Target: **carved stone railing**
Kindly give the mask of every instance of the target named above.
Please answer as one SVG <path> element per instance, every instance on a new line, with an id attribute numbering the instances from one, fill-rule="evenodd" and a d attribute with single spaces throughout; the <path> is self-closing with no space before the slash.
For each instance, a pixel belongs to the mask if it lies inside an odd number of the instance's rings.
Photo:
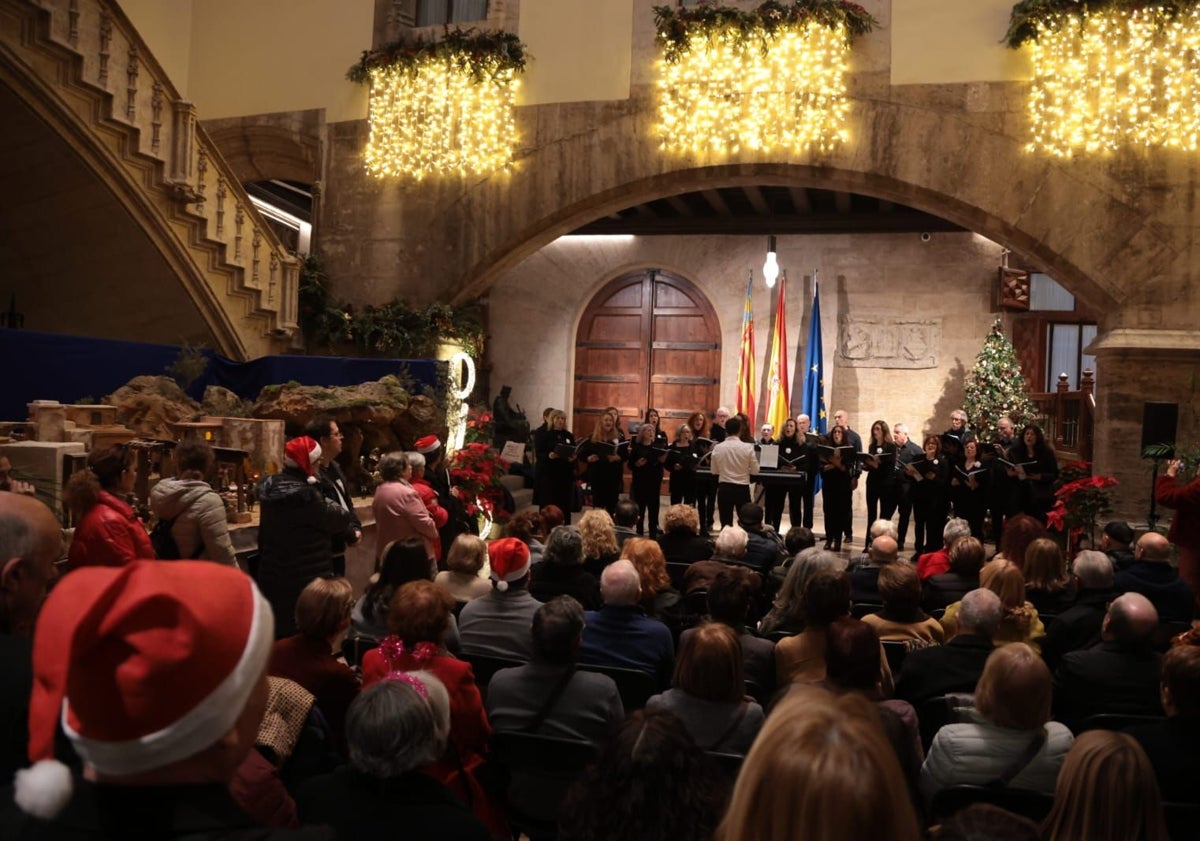
<path id="1" fill-rule="evenodd" d="M 130 126 L 137 146 L 127 152 L 157 160 L 157 183 L 147 185 L 160 191 L 201 230 L 189 246 L 210 252 L 196 257 L 202 269 L 209 269 L 213 249 L 219 253 L 214 268 L 203 272 L 217 300 L 232 294 L 249 301 L 246 315 L 264 323 L 264 335 L 288 337 L 298 328 L 299 261 L 288 251 L 250 201 L 250 197 L 199 122 L 194 104 L 183 98 L 119 6 L 105 0 L 32 0 L 32 4 L 50 13 L 50 40 L 75 52 L 81 64 L 78 81 L 110 94 L 111 112 L 100 117 Z"/>
<path id="2" fill-rule="evenodd" d="M 1065 372 L 1059 375 L 1056 391 L 1047 393 L 1035 393 L 1030 395 L 1038 409 L 1038 415 L 1035 421 L 1042 427 L 1047 439 L 1053 446 L 1061 459 L 1092 461 L 1095 407 L 1094 386 L 1094 372 L 1090 369 L 1085 369 L 1080 378 L 1080 391 L 1069 391 L 1069 377 Z"/>

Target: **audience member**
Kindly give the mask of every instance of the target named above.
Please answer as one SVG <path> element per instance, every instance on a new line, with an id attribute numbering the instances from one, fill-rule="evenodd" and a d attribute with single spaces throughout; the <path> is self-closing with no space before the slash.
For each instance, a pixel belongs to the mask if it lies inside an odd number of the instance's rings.
<path id="1" fill-rule="evenodd" d="M 604 568 L 619 557 L 619 547 L 614 535 L 614 526 L 611 516 L 603 508 L 593 508 L 583 513 L 578 524 L 578 529 L 582 538 L 585 569 L 598 579 Z"/>
<path id="2" fill-rule="evenodd" d="M 670 631 L 664 624 L 647 616 L 641 605 L 641 585 L 638 572 L 631 561 L 620 559 L 606 567 L 601 577 L 602 609 L 585 613 L 585 627 L 580 655 L 580 663 L 637 669 L 655 676 L 660 687 L 667 687 L 674 665 L 674 645 Z"/>
<path id="3" fill-rule="evenodd" d="M 347 709 L 359 692 L 359 680 L 355 672 L 336 656 L 350 624 L 350 612 L 354 603 L 351 583 L 345 578 L 316 578 L 308 584 L 298 598 L 295 610 L 295 622 L 298 633 L 276 642 L 272 650 L 268 670 L 271 676 L 292 680 L 315 696 L 317 706 L 328 723 L 340 748 L 344 745 L 344 726 Z"/>
<path id="4" fill-rule="evenodd" d="M 741 644 L 745 680 L 754 683 L 759 691 L 759 698 L 766 697 L 775 687 L 774 643 L 750 633 L 746 625 L 753 597 L 760 586 L 760 579 L 746 568 L 728 567 L 717 573 L 708 592 L 707 600 L 709 615 L 712 621 L 722 623 L 733 629 Z M 681 647 L 686 641 L 693 629 L 684 630 L 680 638 Z"/>
<path id="5" fill-rule="evenodd" d="M 603 746 L 599 756 L 572 788 L 560 815 L 559 836 L 574 841 L 611 841 L 622 837 L 642 841 L 710 841 L 726 800 L 727 786 L 716 768 L 695 743 L 682 721 L 672 713 L 638 710 L 627 718 L 616 735 Z"/>
<path id="6" fill-rule="evenodd" d="M 404 839 L 472 841 L 487 841 L 491 836 L 484 825 L 439 781 L 419 770 L 437 760 L 445 752 L 449 722 L 449 701 L 437 678 L 429 672 L 409 672 L 366 689 L 351 707 L 346 719 L 350 764 L 304 784 L 298 793 L 299 811 L 305 822 L 330 824 L 345 839 L 393 839 L 401 829 Z"/>
<path id="7" fill-rule="evenodd" d="M 541 541 L 542 518 L 539 511 L 530 509 L 514 516 L 506 525 L 505 533 L 507 537 L 519 539 L 529 549 L 531 566 L 535 567 L 544 561 L 545 544 Z"/>
<path id="8" fill-rule="evenodd" d="M 949 519 L 943 529 L 943 546 L 934 551 L 920 555 L 916 566 L 919 576 L 922 580 L 949 572 L 951 565 L 949 552 L 953 545 L 963 538 L 971 536 L 970 526 L 967 520 L 957 517 Z"/>
<path id="9" fill-rule="evenodd" d="M 1055 716 L 1075 729 L 1089 716 L 1101 713 L 1113 713 L 1143 715 L 1162 715 L 1159 693 L 1162 657 L 1152 649 L 1152 638 L 1158 623 L 1158 617 L 1154 607 L 1146 597 L 1136 593 L 1126 593 L 1113 601 L 1102 623 L 1100 644 L 1088 650 L 1071 652 L 1063 656 L 1055 673 Z"/>
<path id="10" fill-rule="evenodd" d="M 641 589 L 641 604 L 648 616 L 662 622 L 672 629 L 673 635 L 677 634 L 683 614 L 682 596 L 671 585 L 671 580 L 667 573 L 665 559 L 657 541 L 648 538 L 638 537 L 627 541 L 622 551 L 622 557 L 632 562 L 639 574 Z"/>
<path id="11" fill-rule="evenodd" d="M 1100 729 L 1082 733 L 1068 752 L 1058 777 L 1052 809 L 1042 825 L 1043 839 L 1050 841 L 1169 841 L 1161 800 L 1150 763 L 1137 741 L 1126 734 Z"/>
<path id="12" fill-rule="evenodd" d="M 34 497 L 12 492 L 0 492 L 0 673 L 5 677 L 0 683 L 0 781 L 9 781 L 17 769 L 27 765 L 29 703 L 33 685 L 32 638 L 37 615 L 49 588 L 57 577 L 55 562 L 62 554 L 63 545 L 61 529 L 51 510 Z"/>
<path id="13" fill-rule="evenodd" d="M 34 636 L 35 689 L 31 698 L 29 756 L 39 764 L 16 775 L 15 802 L 22 809 L 0 815 L 0 838 L 155 838 L 235 837 L 333 839 L 329 829 L 275 830 L 260 828 L 235 805 L 227 783 L 253 746 L 268 696 L 266 669 L 274 634 L 271 608 L 247 575 L 229 566 L 191 560 L 166 564 L 136 559 L 121 567 L 88 567 L 66 575 L 43 605 Z M 89 769 L 85 778 L 75 778 L 51 758 L 59 722 Z"/>
<path id="14" fill-rule="evenodd" d="M 583 545 L 581 536 L 577 530 L 567 526 L 557 526 L 548 537 L 543 563 L 533 567 L 529 586 L 529 590 L 535 599 L 546 603 L 555 596 L 570 595 L 587 609 L 598 609 L 601 603 L 598 580 L 583 567 Z"/>
<path id="15" fill-rule="evenodd" d="M 668 507 L 664 515 L 663 530 L 657 539 L 667 562 L 687 564 L 711 558 L 713 553 L 713 542 L 705 535 L 700 535 L 700 525 L 698 513 L 692 505 L 677 504 Z"/>
<path id="16" fill-rule="evenodd" d="M 432 579 L 434 567 L 428 555 L 425 542 L 418 538 L 406 538 L 389 543 L 382 551 L 382 564 L 378 575 L 354 606 L 351 616 L 351 633 L 356 636 L 381 639 L 389 634 L 388 612 L 395 592 L 407 582 Z M 456 620 L 451 616 L 444 643 L 450 651 L 456 653 L 460 650 L 460 636 Z"/>
<path id="17" fill-rule="evenodd" d="M 999 596 L 1004 607 L 1005 615 L 999 627 L 993 635 L 993 642 L 997 647 L 1014 642 L 1024 642 L 1040 654 L 1041 641 L 1045 635 L 1044 627 L 1035 609 L 1025 598 L 1024 580 L 1019 566 L 1004 559 L 995 559 L 984 566 L 980 576 L 980 583 L 983 588 L 991 590 Z M 947 638 L 952 638 L 956 632 L 956 617 L 961 603 L 957 602 L 947 607 L 941 622 Z"/>
<path id="18" fill-rule="evenodd" d="M 1068 571 L 1065 555 L 1057 542 L 1049 538 L 1039 538 L 1031 543 L 1027 549 L 1022 570 L 1024 578 L 1026 597 L 1039 613 L 1055 616 L 1071 607 L 1077 596 L 1076 587 Z"/>
<path id="19" fill-rule="evenodd" d="M 898 531 L 894 522 L 889 519 L 877 519 L 870 524 L 868 531 L 867 540 L 862 552 L 850 559 L 847 570 L 852 573 L 857 569 L 870 564 L 869 550 L 872 542 L 879 536 L 885 535 L 897 540 Z"/>
<path id="20" fill-rule="evenodd" d="M 975 705 L 980 721 L 948 724 L 937 731 L 921 771 L 921 792 L 928 801 L 939 791 L 950 786 L 964 784 L 1018 788 L 1050 794 L 1072 740 L 1071 732 L 1063 725 L 1051 720 L 1052 679 L 1049 671 L 1035 651 L 1025 643 L 1013 643 L 997 649 L 990 655 L 975 692 Z"/>
<path id="21" fill-rule="evenodd" d="M 1144 749 L 1154 770 L 1163 799 L 1172 802 L 1184 802 L 1200 805 L 1200 790 L 1195 783 L 1200 777 L 1200 646 L 1182 645 L 1171 648 L 1163 658 L 1161 689 L 1161 703 L 1167 717 L 1164 721 L 1134 726 L 1127 731 Z"/>
<path id="22" fill-rule="evenodd" d="M 157 519 L 170 523 L 169 532 L 177 550 L 174 558 L 203 559 L 233 565 L 237 563 L 234 549 L 229 534 L 224 502 L 206 479 L 212 471 L 215 458 L 212 446 L 202 439 L 190 439 L 178 444 L 173 454 L 178 473 L 177 477 L 161 479 L 150 492 L 150 507 Z"/>
<path id="23" fill-rule="evenodd" d="M 863 620 L 875 630 L 881 640 L 894 640 L 901 641 L 916 640 L 926 643 L 943 643 L 944 633 L 941 623 L 921 610 L 921 581 L 915 566 L 907 562 L 894 562 L 880 568 L 877 581 L 878 593 L 884 607 L 881 611 L 864 616 Z"/>
<path id="24" fill-rule="evenodd" d="M 764 721 L 763 708 L 756 702 L 745 697 L 742 650 L 734 630 L 721 623 L 708 623 L 691 630 L 686 640 L 682 641 L 671 688 L 647 700 L 646 711 L 665 710 L 680 718 L 699 747 L 707 751 L 743 755 L 748 751 Z"/>
<path id="25" fill-rule="evenodd" d="M 284 469 L 263 479 L 257 489 L 260 508 L 258 584 L 274 611 L 276 635 L 281 639 L 295 633 L 294 617 L 296 602 L 301 592 L 312 579 L 333 573 L 332 539 L 334 535 L 344 533 L 351 521 L 348 512 L 338 504 L 325 498 L 317 486 L 317 473 L 321 451 L 320 446 L 311 438 L 301 437 L 289 440 L 285 447 Z"/>
<path id="26" fill-rule="evenodd" d="M 992 639 L 1004 616 L 1004 609 L 999 597 L 991 590 L 977 589 L 966 594 L 961 601 L 957 621 L 957 634 L 945 644 L 909 652 L 905 658 L 896 682 L 896 696 L 917 706 L 930 699 L 953 692 L 973 693 L 987 661 L 994 648 Z"/>
<path id="27" fill-rule="evenodd" d="M 440 565 L 443 561 L 445 548 L 441 541 L 440 533 L 448 524 L 450 517 L 448 509 L 441 504 L 437 491 L 426 477 L 427 460 L 422 452 L 410 451 L 405 454 L 411 466 L 410 484 L 420 497 L 439 533 L 439 537 L 434 546 L 435 558 Z"/>
<path id="28" fill-rule="evenodd" d="M 933 841 L 1043 841 L 1038 825 L 1030 819 L 988 803 L 974 803 L 944 820 L 931 835 Z"/>
<path id="29" fill-rule="evenodd" d="M 1003 535 L 995 557 L 1010 560 L 1019 566 L 1023 564 L 1028 547 L 1034 540 L 1048 536 L 1045 525 L 1036 518 L 1026 513 L 1022 513 L 1006 519 L 1004 523 Z"/>
<path id="30" fill-rule="evenodd" d="M 866 699 L 854 695 L 838 698 L 818 687 L 797 687 L 776 706 L 743 764 L 728 808 L 715 837 L 717 841 L 743 841 L 748 838 L 775 841 L 844 841 L 848 839 L 871 839 L 875 841 L 917 841 L 922 835 L 900 766 L 881 727 L 877 713 Z"/>
<path id="31" fill-rule="evenodd" d="M 1142 594 L 1153 603 L 1162 621 L 1191 620 L 1194 613 L 1194 595 L 1187 583 L 1170 565 L 1170 544 L 1165 536 L 1156 532 L 1148 532 L 1139 538 L 1135 547 L 1135 562 L 1115 575 L 1114 587 L 1119 592 L 1133 592 Z"/>
<path id="32" fill-rule="evenodd" d="M 639 520 L 639 511 L 638 504 L 631 499 L 621 499 L 616 506 L 614 519 L 614 536 L 619 550 L 631 538 L 639 536 L 638 532 Z"/>
<path id="33" fill-rule="evenodd" d="M 712 559 L 694 562 L 686 570 L 684 576 L 684 589 L 686 593 L 710 589 L 713 580 L 718 573 L 727 566 L 734 565 L 749 568 L 744 562 L 748 541 L 748 534 L 739 526 L 725 526 L 719 532 L 715 542 Z"/>
<path id="34" fill-rule="evenodd" d="M 799 553 L 816 545 L 816 538 L 811 528 L 796 525 L 789 528 L 784 538 L 784 543 L 786 554 L 782 564 L 774 568 L 770 574 L 776 585 L 782 584 L 795 558 Z"/>
<path id="35" fill-rule="evenodd" d="M 306 425 L 304 435 L 316 441 L 321 451 L 315 473 L 318 479 L 318 485 L 324 497 L 347 512 L 349 519 L 347 526 L 342 532 L 334 534 L 331 539 L 333 571 L 337 576 L 344 576 L 346 568 L 345 556 L 346 548 L 359 542 L 362 536 L 362 529 L 349 488 L 349 483 L 337 459 L 343 448 L 343 435 L 334 419 L 328 415 L 319 415 Z M 438 547 L 436 557 L 440 558 L 440 547 Z M 424 464 L 424 457 L 420 456 L 422 468 Z"/>
<path id="36" fill-rule="evenodd" d="M 882 599 L 879 590 L 878 579 L 882 568 L 898 563 L 898 546 L 895 539 L 886 535 L 880 535 L 872 541 L 867 551 L 870 561 L 868 565 L 862 566 L 849 573 L 851 584 L 851 598 L 854 603 L 881 604 Z"/>
<path id="37" fill-rule="evenodd" d="M 764 511 L 761 505 L 750 502 L 740 506 L 737 511 L 737 523 L 747 534 L 746 551 L 742 562 L 761 574 L 766 575 L 786 558 L 786 550 L 783 541 L 772 527 L 764 523 Z"/>
<path id="38" fill-rule="evenodd" d="M 1131 527 L 1125 521 L 1109 521 L 1103 528 L 1101 537 L 1100 550 L 1108 555 L 1116 571 L 1124 570 L 1135 561 L 1132 545 L 1134 540 L 1134 533 Z"/>
<path id="39" fill-rule="evenodd" d="M 457 602 L 464 603 L 486 595 L 492 590 L 489 581 L 479 575 L 487 558 L 487 543 L 476 535 L 462 534 L 455 538 L 446 556 L 447 569 L 436 573 L 435 583 L 445 588 Z"/>
<path id="40" fill-rule="evenodd" d="M 5 492 L 33 496 L 37 496 L 37 489 L 33 483 L 20 480 L 15 476 L 15 472 L 8 457 L 0 452 L 0 492 Z"/>
<path id="41" fill-rule="evenodd" d="M 985 557 L 983 545 L 976 538 L 968 536 L 958 540 L 950 551 L 950 571 L 923 580 L 923 607 L 930 612 L 944 608 L 962 598 L 964 594 L 980 586 L 980 573 Z"/>
<path id="42" fill-rule="evenodd" d="M 1178 475 L 1184 463 L 1180 460 L 1174 459 L 1169 462 L 1165 475 L 1159 477 L 1155 487 L 1155 498 L 1158 503 L 1177 512 L 1172 518 L 1168 538 L 1178 549 L 1180 575 L 1194 593 L 1200 596 L 1200 474 L 1185 485 Z"/>
<path id="43" fill-rule="evenodd" d="M 1077 594 L 1074 605 L 1063 612 L 1047 627 L 1042 646 L 1043 657 L 1053 672 L 1066 653 L 1091 647 L 1100 642 L 1102 625 L 1109 603 L 1113 597 L 1114 566 L 1109 555 L 1097 550 L 1083 550 L 1076 555 L 1072 566 Z"/>
<path id="44" fill-rule="evenodd" d="M 134 511 L 125 500 L 132 492 L 137 479 L 135 449 L 124 444 L 93 449 L 88 455 L 86 468 L 71 475 L 63 491 L 64 502 L 75 515 L 76 525 L 68 552 L 68 569 L 72 570 L 87 566 L 119 566 L 135 559 L 155 558 L 148 534 Z M 285 606 L 290 611 L 294 600 Z"/>
<path id="45" fill-rule="evenodd" d="M 517 538 L 502 538 L 489 544 L 490 577 L 494 585 L 491 592 L 466 604 L 459 615 L 459 629 L 463 653 L 527 661 L 532 657 L 532 646 L 529 633 L 533 617 L 542 604 L 527 591 L 530 574 L 530 559 L 528 547 Z"/>
<path id="46" fill-rule="evenodd" d="M 379 462 L 378 469 L 382 482 L 375 491 L 372 507 L 376 522 L 377 563 L 381 558 L 383 550 L 394 541 L 414 538 L 422 540 L 431 563 L 436 565 L 437 546 L 442 544 L 442 535 L 418 491 L 411 484 L 412 466 L 404 452 L 387 452 Z M 448 521 L 446 537 L 450 530 Z"/>
<path id="47" fill-rule="evenodd" d="M 771 609 L 759 624 L 758 632 L 763 636 L 784 633 L 798 634 L 805 626 L 803 593 L 810 579 L 819 572 L 836 572 L 846 570 L 846 561 L 838 555 L 814 546 L 800 552 L 792 564 Z"/>

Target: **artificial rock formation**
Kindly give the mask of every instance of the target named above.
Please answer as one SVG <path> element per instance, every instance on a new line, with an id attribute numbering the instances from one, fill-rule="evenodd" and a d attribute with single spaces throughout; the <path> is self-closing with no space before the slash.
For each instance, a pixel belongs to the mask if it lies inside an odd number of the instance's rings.
<path id="1" fill-rule="evenodd" d="M 118 407 L 117 420 L 133 430 L 139 437 L 173 440 L 176 436 L 171 424 L 196 420 L 201 415 L 201 405 L 187 395 L 172 378 L 165 376 L 147 376 L 134 378 L 111 394 L 103 398 L 103 402 Z"/>

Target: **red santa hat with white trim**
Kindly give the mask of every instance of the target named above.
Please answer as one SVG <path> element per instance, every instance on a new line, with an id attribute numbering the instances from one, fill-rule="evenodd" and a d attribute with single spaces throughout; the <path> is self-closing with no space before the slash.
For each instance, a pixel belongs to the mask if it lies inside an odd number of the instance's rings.
<path id="1" fill-rule="evenodd" d="M 285 444 L 285 456 L 284 463 L 286 467 L 297 468 L 306 473 L 308 484 L 316 484 L 318 480 L 315 475 L 316 469 L 322 453 L 319 443 L 310 437 L 301 436 L 290 440 Z"/>
<path id="2" fill-rule="evenodd" d="M 414 444 L 416 452 L 426 455 L 434 452 L 440 448 L 441 444 L 440 440 L 435 434 L 430 434 L 417 439 Z"/>
<path id="3" fill-rule="evenodd" d="M 86 567 L 70 573 L 55 587 L 39 614 L 34 639 L 34 684 L 29 713 L 29 757 L 35 764 L 15 776 L 15 801 L 28 813 L 49 819 L 61 811 L 71 796 L 72 778 L 65 766 L 53 759 L 56 727 L 60 722 L 78 754 L 102 776 L 119 777 L 146 773 L 182 761 L 208 748 L 234 727 L 262 676 L 274 641 L 273 611 L 248 576 L 232 567 L 200 561 L 134 561 L 123 567 Z"/>
<path id="4" fill-rule="evenodd" d="M 518 538 L 503 538 L 491 542 L 488 547 L 490 576 L 495 582 L 495 588 L 502 593 L 509 588 L 509 584 L 521 581 L 530 570 L 531 558 L 528 546 Z"/>

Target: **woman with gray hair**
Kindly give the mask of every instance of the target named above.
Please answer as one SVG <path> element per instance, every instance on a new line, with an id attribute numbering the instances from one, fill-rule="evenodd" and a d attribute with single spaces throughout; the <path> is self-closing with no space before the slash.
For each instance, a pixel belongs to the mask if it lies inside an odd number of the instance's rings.
<path id="1" fill-rule="evenodd" d="M 836 554 L 814 546 L 799 552 L 789 569 L 788 573 L 773 603 L 772 608 L 758 625 L 758 633 L 762 636 L 783 633 L 799 633 L 805 626 L 803 600 L 803 592 L 809 580 L 819 572 L 845 571 L 848 561 Z"/>
<path id="2" fill-rule="evenodd" d="M 304 824 L 326 824 L 334 827 L 341 838 L 390 839 L 402 834 L 407 839 L 461 839 L 465 841 L 484 841 L 490 837 L 486 828 L 443 784 L 420 770 L 438 760 L 445 751 L 449 729 L 449 699 L 444 685 L 429 671 L 401 672 L 364 690 L 351 706 L 345 722 L 350 764 L 304 783 L 297 794 L 300 817 Z"/>
<path id="3" fill-rule="evenodd" d="M 419 493 L 410 482 L 412 472 L 411 463 L 404 452 L 394 451 L 386 454 L 381 458 L 378 468 L 383 482 L 376 491 L 372 506 L 376 522 L 377 567 L 384 547 L 395 541 L 407 538 L 421 538 L 425 544 L 430 560 L 436 560 L 439 536 L 437 526 Z"/>
<path id="4" fill-rule="evenodd" d="M 553 529 L 547 539 L 543 563 L 533 566 L 529 591 L 537 601 L 546 602 L 556 596 L 567 595 L 574 597 L 587 610 L 599 609 L 601 605 L 599 585 L 594 575 L 587 571 L 583 564 L 583 543 L 579 531 L 569 526 L 558 526 Z"/>

